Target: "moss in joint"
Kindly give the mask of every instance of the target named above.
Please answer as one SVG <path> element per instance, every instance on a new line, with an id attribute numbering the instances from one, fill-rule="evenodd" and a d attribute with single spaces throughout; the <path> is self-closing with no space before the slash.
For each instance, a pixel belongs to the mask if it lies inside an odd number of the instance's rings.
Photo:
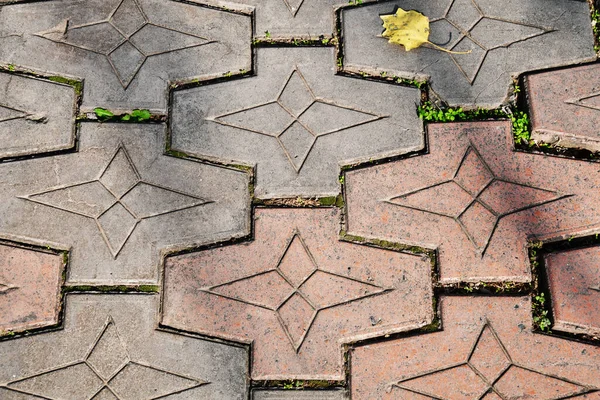
<path id="1" fill-rule="evenodd" d="M 48 78 L 49 80 L 54 82 L 68 85 L 73 87 L 75 90 L 76 95 L 81 96 L 83 93 L 83 83 L 80 81 L 63 77 L 59 76 L 49 76 Z"/>

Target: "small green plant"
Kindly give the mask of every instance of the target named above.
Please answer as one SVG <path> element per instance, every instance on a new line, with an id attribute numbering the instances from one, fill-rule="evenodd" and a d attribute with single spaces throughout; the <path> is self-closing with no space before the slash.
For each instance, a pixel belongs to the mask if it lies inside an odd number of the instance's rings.
<path id="1" fill-rule="evenodd" d="M 418 107 L 418 113 L 419 117 L 425 121 L 432 122 L 446 122 L 463 121 L 467 119 L 467 115 L 462 108 L 446 108 L 444 109 L 433 106 L 430 102 L 426 102 Z"/>
<path id="2" fill-rule="evenodd" d="M 338 57 L 336 63 L 337 66 L 340 70 L 343 66 L 343 59 L 342 57 Z"/>
<path id="3" fill-rule="evenodd" d="M 349 0 L 349 4 L 354 5 L 359 5 L 363 3 L 363 0 Z"/>
<path id="4" fill-rule="evenodd" d="M 266 31 L 265 32 L 265 37 L 267 38 L 271 38 L 271 34 L 268 30 Z"/>
<path id="5" fill-rule="evenodd" d="M 125 122 L 144 122 L 150 120 L 152 116 L 149 110 L 134 109 L 131 114 L 126 114 L 121 117 L 121 120 Z"/>
<path id="6" fill-rule="evenodd" d="M 106 109 L 97 107 L 99 108 L 95 108 L 94 111 L 99 120 L 103 121 L 106 120 L 110 119 L 114 117 L 114 114 L 110 111 Z"/>
<path id="7" fill-rule="evenodd" d="M 596 40 L 596 44 L 594 47 L 595 51 L 598 52 L 600 51 L 600 10 L 594 8 L 593 7 L 591 16 L 592 20 L 591 24 L 592 24 L 593 33 Z"/>
<path id="8" fill-rule="evenodd" d="M 551 322 L 548 316 L 548 311 L 545 307 L 546 298 L 544 292 L 534 296 L 532 300 L 533 314 L 533 323 L 542 331 L 546 332 L 550 332 Z"/>
<path id="9" fill-rule="evenodd" d="M 512 123 L 513 129 L 513 133 L 515 140 L 518 144 L 529 144 L 531 139 L 529 118 L 526 112 L 520 111 L 515 111 L 510 117 Z"/>
<path id="10" fill-rule="evenodd" d="M 11 64 L 8 65 L 8 70 L 12 72 L 14 72 L 16 69 L 15 65 Z"/>

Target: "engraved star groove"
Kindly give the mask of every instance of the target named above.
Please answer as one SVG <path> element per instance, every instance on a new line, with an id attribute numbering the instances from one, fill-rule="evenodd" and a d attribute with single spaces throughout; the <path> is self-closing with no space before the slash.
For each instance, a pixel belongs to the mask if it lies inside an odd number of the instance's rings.
<path id="1" fill-rule="evenodd" d="M 333 101 L 320 98 L 316 96 L 300 70 L 296 67 L 292 71 L 275 100 L 245 108 L 207 119 L 220 124 L 258 134 L 275 138 L 295 171 L 299 173 L 315 144 L 320 137 L 386 118 L 385 116 L 338 104 Z M 328 122 L 322 122 L 323 116 L 327 116 Z M 320 129 L 316 125 L 324 124 Z"/>
<path id="2" fill-rule="evenodd" d="M 390 289 L 379 286 L 375 284 L 347 277 L 320 269 L 310 251 L 297 230 L 288 242 L 287 246 L 276 267 L 263 272 L 211 287 L 200 288 L 202 291 L 272 311 L 276 316 L 280 325 L 297 353 L 299 351 L 315 319 L 320 311 L 390 291 Z M 309 294 L 310 290 L 306 290 L 319 282 L 328 281 L 334 284 L 343 284 L 346 288 L 346 293 L 338 297 L 332 297 L 329 293 Z M 256 281 L 265 279 L 269 281 L 268 289 L 253 289 L 261 285 Z"/>
<path id="3" fill-rule="evenodd" d="M 498 399 L 507 400 L 521 398 L 530 398 L 530 393 L 535 393 L 535 398 L 541 400 L 556 400 L 567 399 L 579 394 L 589 393 L 594 390 L 570 380 L 538 371 L 513 361 L 507 349 L 490 323 L 486 321 L 475 342 L 465 362 L 448 366 L 401 380 L 390 385 L 404 390 L 438 400 L 451 400 L 460 398 L 466 400 Z M 442 390 L 437 383 L 441 380 L 452 382 L 451 386 L 446 385 Z M 525 390 L 534 390 L 526 393 Z"/>
<path id="4" fill-rule="evenodd" d="M 452 0 L 449 4 L 442 17 L 431 19 L 432 30 L 436 25 L 450 25 L 450 50 L 458 52 L 471 51 L 467 54 L 448 54 L 454 63 L 468 81 L 472 85 L 477 77 L 489 52 L 499 48 L 508 47 L 512 45 L 553 31 L 554 29 L 486 15 L 479 6 L 476 0 Z M 457 34 L 458 38 L 453 40 L 452 33 Z M 495 31 L 496 35 L 490 35 L 489 31 Z"/>
<path id="5" fill-rule="evenodd" d="M 207 204 L 213 202 L 190 194 L 146 181 L 142 179 L 124 145 L 120 144 L 107 165 L 94 180 L 56 187 L 22 197 L 27 200 L 94 220 L 106 245 L 115 259 L 123 248 L 140 222 L 147 219 Z"/>
<path id="6" fill-rule="evenodd" d="M 506 216 L 569 197 L 556 191 L 539 188 L 514 182 L 496 177 L 490 168 L 485 162 L 475 147 L 471 144 L 467 148 L 452 179 L 439 182 L 432 185 L 390 198 L 385 201 L 395 205 L 444 217 L 451 218 L 457 222 L 478 253 L 483 257 L 489 245 L 500 220 Z"/>
<path id="7" fill-rule="evenodd" d="M 12 107 L 8 105 L 0 103 L 0 123 L 18 119 L 26 119 L 31 121 L 36 122 L 42 123 L 47 122 L 47 118 L 41 115 L 36 115 L 35 113 L 27 111 Z"/>
<path id="8" fill-rule="evenodd" d="M 574 105 L 600 111 L 600 92 L 596 92 L 578 98 L 565 100 L 565 103 Z"/>
<path id="9" fill-rule="evenodd" d="M 59 400 L 64 398 L 64 386 L 69 387 L 76 385 L 78 398 L 84 399 L 145 400 L 153 400 L 165 398 L 172 395 L 183 393 L 209 383 L 198 379 L 169 371 L 133 359 L 122 340 L 112 316 L 108 316 L 107 321 L 88 352 L 80 359 L 67 364 L 10 382 L 5 386 L 14 392 L 31 395 L 48 400 Z M 146 382 L 143 388 L 136 384 L 138 378 Z M 38 387 L 53 388 L 42 392 Z"/>
<path id="10" fill-rule="evenodd" d="M 56 43 L 60 43 L 104 56 L 110 65 L 124 89 L 130 85 L 148 58 L 186 49 L 207 45 L 217 42 L 206 38 L 159 24 L 151 22 L 144 12 L 138 0 L 122 0 L 106 19 L 80 25 L 72 26 L 67 19 L 49 30 L 35 34 Z M 164 40 L 154 40 L 158 37 Z"/>
<path id="11" fill-rule="evenodd" d="M 16 286 L 6 283 L 2 283 L 4 282 L 0 281 L 0 295 L 6 294 L 7 293 L 13 290 L 15 290 L 19 288 L 20 287 Z"/>
<path id="12" fill-rule="evenodd" d="M 302 5 L 304 1 L 305 0 L 282 0 L 285 4 L 292 16 L 295 17 Z"/>

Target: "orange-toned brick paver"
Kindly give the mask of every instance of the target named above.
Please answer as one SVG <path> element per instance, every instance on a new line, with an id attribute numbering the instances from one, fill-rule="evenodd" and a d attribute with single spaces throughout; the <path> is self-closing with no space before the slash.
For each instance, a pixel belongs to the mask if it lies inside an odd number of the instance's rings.
<path id="1" fill-rule="evenodd" d="M 544 258 L 548 280 L 548 284 L 551 294 L 554 323 L 552 329 L 575 334 L 584 334 L 592 336 L 600 336 L 600 247 L 586 248 L 547 254 Z"/>
<path id="2" fill-rule="evenodd" d="M 168 258 L 165 263 L 163 313 L 162 324 L 184 330 L 252 344 L 252 366 L 251 375 L 253 379 L 344 379 L 341 344 L 412 329 L 429 324 L 432 320 L 432 294 L 431 267 L 429 258 L 345 242 L 339 240 L 340 216 L 337 208 L 305 209 L 259 209 L 255 213 L 254 238 L 252 242 L 216 248 Z"/>
<path id="3" fill-rule="evenodd" d="M 600 386 L 600 348 L 532 332 L 530 297 L 442 297 L 441 304 L 443 331 L 354 348 L 351 352 L 351 384 L 353 399 L 388 399 L 419 400 L 432 399 L 455 400 L 476 400 L 518 399 L 523 400 L 597 399 Z"/>
<path id="4" fill-rule="evenodd" d="M 518 151 L 514 149 L 510 123 L 505 120 L 454 124 L 433 124 L 428 126 L 429 152 L 424 155 L 347 173 L 346 178 L 349 232 L 360 236 L 388 238 L 403 243 L 438 249 L 441 283 L 462 281 L 507 281 L 528 282 L 531 276 L 527 247 L 529 241 L 546 240 L 598 229 L 600 221 L 600 180 L 598 164 Z"/>
<path id="5" fill-rule="evenodd" d="M 44 327 L 57 324 L 59 319 L 62 276 L 64 264 L 60 255 L 18 247 L 8 243 L 0 243 L 0 336 L 7 331 L 14 332 Z"/>
<path id="6" fill-rule="evenodd" d="M 534 74 L 529 76 L 525 80 L 532 123 L 532 138 L 565 147 L 581 148 L 593 151 L 600 151 L 600 135 L 597 127 L 600 122 L 600 65 L 596 64 Z"/>

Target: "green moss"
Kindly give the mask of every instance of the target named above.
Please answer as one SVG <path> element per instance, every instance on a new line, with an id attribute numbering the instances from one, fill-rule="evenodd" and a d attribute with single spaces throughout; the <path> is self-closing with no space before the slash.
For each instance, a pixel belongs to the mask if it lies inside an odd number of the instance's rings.
<path id="1" fill-rule="evenodd" d="M 339 196 L 323 197 L 318 199 L 319 205 L 324 206 L 335 206 L 339 208 L 343 208 L 345 203 L 342 195 L 337 195 Z"/>
<path id="2" fill-rule="evenodd" d="M 54 82 L 68 85 L 73 87 L 77 96 L 81 96 L 83 93 L 83 83 L 80 81 L 63 77 L 59 76 L 49 76 L 48 78 L 49 80 Z"/>

